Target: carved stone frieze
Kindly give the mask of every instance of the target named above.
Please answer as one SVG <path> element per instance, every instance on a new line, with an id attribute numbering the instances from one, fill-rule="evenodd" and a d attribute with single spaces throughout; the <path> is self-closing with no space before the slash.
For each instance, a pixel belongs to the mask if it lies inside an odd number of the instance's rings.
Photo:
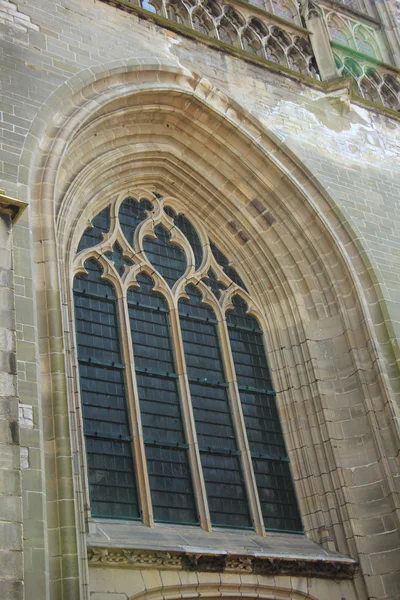
<path id="1" fill-rule="evenodd" d="M 121 566 L 128 566 L 142 568 L 149 567 L 153 568 L 155 567 L 173 569 L 182 569 L 182 555 L 172 554 L 168 552 L 162 552 L 158 551 L 154 552 L 139 551 L 127 549 L 112 549 L 92 547 L 88 549 L 88 560 L 89 564 L 94 565 Z"/>
<path id="2" fill-rule="evenodd" d="M 236 555 L 198 553 L 158 551 L 147 551 L 118 548 L 88 547 L 88 558 L 89 566 L 112 566 L 138 568 L 153 568 L 208 572 L 225 572 L 252 573 L 262 575 L 285 575 L 342 579 L 351 579 L 357 568 L 357 563 L 349 559 L 340 560 L 329 557 L 325 559 L 304 559 L 299 557 L 281 556 L 258 556 Z"/>

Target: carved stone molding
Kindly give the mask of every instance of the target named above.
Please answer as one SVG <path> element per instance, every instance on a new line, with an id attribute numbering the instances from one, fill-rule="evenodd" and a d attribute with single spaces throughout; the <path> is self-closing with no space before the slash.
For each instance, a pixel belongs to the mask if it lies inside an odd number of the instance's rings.
<path id="1" fill-rule="evenodd" d="M 333 579 L 351 579 L 354 575 L 358 565 L 354 560 L 342 558 L 334 559 L 329 557 L 322 559 L 314 559 L 286 556 L 267 556 L 228 555 L 224 553 L 216 553 L 210 554 L 200 553 L 157 551 L 145 551 L 120 548 L 88 547 L 88 560 L 89 566 L 112 566 L 138 568 L 154 568 L 206 572 L 221 572 L 252 573 L 260 575 L 288 575 L 302 577 L 317 577 Z"/>

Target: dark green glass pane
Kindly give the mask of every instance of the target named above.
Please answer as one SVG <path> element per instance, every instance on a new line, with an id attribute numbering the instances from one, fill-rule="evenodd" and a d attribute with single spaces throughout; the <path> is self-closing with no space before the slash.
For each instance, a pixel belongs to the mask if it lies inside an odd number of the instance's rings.
<path id="1" fill-rule="evenodd" d="M 121 276 L 125 271 L 125 267 L 130 267 L 134 262 L 128 258 L 124 257 L 122 248 L 118 242 L 115 242 L 113 248 L 112 252 L 106 252 L 105 255 L 109 260 L 113 262 L 115 267 Z"/>
<path id="2" fill-rule="evenodd" d="M 211 268 L 208 272 L 207 277 L 203 278 L 203 280 L 206 284 L 212 291 L 216 297 L 217 298 L 221 297 L 220 296 L 222 291 L 226 289 L 225 285 L 218 281 L 218 279 L 216 275 L 212 269 Z"/>
<path id="3" fill-rule="evenodd" d="M 132 458 L 132 446 L 130 441 L 120 441 L 98 437 L 86 436 L 86 445 L 88 464 L 89 483 L 92 511 L 92 516 L 136 519 L 140 518 L 137 500 L 136 485 L 133 469 Z"/>
<path id="4" fill-rule="evenodd" d="M 114 289 L 108 282 L 101 279 L 102 270 L 96 261 L 92 259 L 84 264 L 89 274 L 76 276 L 74 282 L 74 293 L 79 370 L 84 429 L 88 459 L 88 470 L 92 511 L 92 515 L 135 519 L 140 517 L 134 472 L 131 439 L 127 408 L 123 365 L 120 348 L 116 300 Z"/>
<path id="5" fill-rule="evenodd" d="M 301 531 L 302 527 L 292 480 L 290 472 L 284 440 L 264 348 L 262 332 L 256 318 L 246 315 L 247 305 L 240 297 L 233 298 L 234 311 L 227 311 L 226 317 L 232 352 L 245 422 L 262 511 L 266 528 L 288 531 Z"/>
<path id="6" fill-rule="evenodd" d="M 119 219 L 122 230 L 129 244 L 133 245 L 133 234 L 138 224 L 147 218 L 148 212 L 153 209 L 153 205 L 148 200 L 143 198 L 139 200 L 128 196 L 121 204 L 119 210 Z"/>
<path id="7" fill-rule="evenodd" d="M 176 226 L 180 229 L 187 239 L 192 248 L 195 260 L 195 268 L 198 269 L 202 261 L 203 255 L 203 251 L 200 239 L 195 229 L 191 223 L 183 214 L 180 214 L 175 217 L 174 222 Z"/>
<path id="8" fill-rule="evenodd" d="M 78 252 L 90 247 L 94 246 L 102 241 L 103 241 L 103 233 L 105 234 L 109 231 L 110 223 L 110 207 L 108 206 L 98 214 L 92 219 L 92 227 L 86 229 L 79 243 Z"/>
<path id="9" fill-rule="evenodd" d="M 155 268 L 164 278 L 170 287 L 182 276 L 186 269 L 186 257 L 184 251 L 176 245 L 170 242 L 171 235 L 165 227 L 161 225 L 157 225 L 153 231 L 157 237 L 155 240 L 149 237 L 145 238 L 143 243 L 144 249 L 149 260 Z"/>
<path id="10" fill-rule="evenodd" d="M 174 219 L 176 216 L 176 212 L 173 208 L 169 206 L 165 206 L 164 208 L 164 212 L 171 218 Z"/>
<path id="11" fill-rule="evenodd" d="M 227 386 L 219 346 L 218 334 L 215 316 L 211 309 L 202 303 L 201 294 L 192 285 L 185 288 L 190 300 L 179 302 L 180 321 L 197 435 L 211 518 L 214 525 L 237 527 L 250 527 L 251 523 L 230 409 Z"/>
<path id="12" fill-rule="evenodd" d="M 150 277 L 142 273 L 136 278 L 140 288 L 131 288 L 128 292 L 128 303 L 139 398 L 154 516 L 156 521 L 167 521 L 179 523 L 198 523 L 197 514 L 189 467 L 188 454 L 183 427 L 171 339 L 167 301 L 152 291 L 154 283 Z"/>
<path id="13" fill-rule="evenodd" d="M 247 289 L 243 281 L 235 269 L 231 267 L 228 260 L 225 256 L 214 243 L 210 239 L 210 245 L 212 253 L 215 259 L 229 278 L 235 283 L 242 288 L 247 291 Z"/>

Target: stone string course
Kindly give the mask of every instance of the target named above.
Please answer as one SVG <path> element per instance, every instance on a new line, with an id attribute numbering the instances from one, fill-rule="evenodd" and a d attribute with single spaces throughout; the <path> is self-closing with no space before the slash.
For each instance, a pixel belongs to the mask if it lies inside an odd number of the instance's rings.
<path id="1" fill-rule="evenodd" d="M 252 557 L 245 555 L 230 556 L 225 554 L 175 553 L 162 551 L 152 552 L 99 547 L 89 547 L 88 552 L 88 561 L 90 566 L 108 566 L 121 567 L 182 570 L 201 572 L 252 573 L 262 575 L 287 575 L 303 577 L 314 577 L 346 579 L 352 579 L 357 568 L 357 563 L 353 561 L 335 560 L 312 560 L 308 559 L 270 556 L 271 557 Z"/>

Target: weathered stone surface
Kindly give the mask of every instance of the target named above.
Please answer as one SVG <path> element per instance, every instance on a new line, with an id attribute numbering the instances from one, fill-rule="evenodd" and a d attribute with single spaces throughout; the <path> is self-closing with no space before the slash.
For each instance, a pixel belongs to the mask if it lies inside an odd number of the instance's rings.
<path id="1" fill-rule="evenodd" d="M 398 474 L 400 383 L 399 369 L 400 297 L 399 122 L 395 115 L 354 101 L 347 82 L 339 82 L 333 92 L 317 80 L 313 83 L 224 48 L 162 27 L 140 13 L 130 14 L 105 3 L 86 0 L 22 0 L 17 3 L 0 0 L 2 90 L 0 167 L 6 192 L 31 204 L 14 226 L 0 218 L 0 494 L 0 597 L 5 600 L 21 600 L 34 592 L 39 599 L 83 598 L 125 600 L 139 593 L 162 594 L 259 597 L 299 594 L 332 599 L 397 598 L 399 594 Z M 125 570 L 123 574 L 106 566 L 90 570 L 90 587 L 78 565 L 86 556 L 85 520 L 89 502 L 87 495 L 70 297 L 71 264 L 81 230 L 98 205 L 109 196 L 141 185 L 160 188 L 163 193 L 177 196 L 223 246 L 249 279 L 255 297 L 265 312 L 270 363 L 306 533 L 313 541 L 291 537 L 279 541 L 270 534 L 256 542 L 284 553 L 321 543 L 361 562 L 360 573 L 353 582 L 334 583 L 318 578 L 250 573 L 239 574 L 211 573 Z M 112 548 L 133 539 L 135 532 L 126 523 L 93 525 L 90 536 Z M 208 537 L 208 549 L 224 547 L 223 535 L 194 530 L 196 545 Z M 164 552 L 174 548 L 182 528 L 172 528 L 163 538 Z M 21 497 L 23 493 L 25 565 L 22 574 L 21 529 Z M 143 527 L 142 550 L 154 542 L 153 529 Z M 388 23 L 387 2 L 380 2 L 375 15 Z M 395 27 L 388 33 L 395 56 Z"/>

